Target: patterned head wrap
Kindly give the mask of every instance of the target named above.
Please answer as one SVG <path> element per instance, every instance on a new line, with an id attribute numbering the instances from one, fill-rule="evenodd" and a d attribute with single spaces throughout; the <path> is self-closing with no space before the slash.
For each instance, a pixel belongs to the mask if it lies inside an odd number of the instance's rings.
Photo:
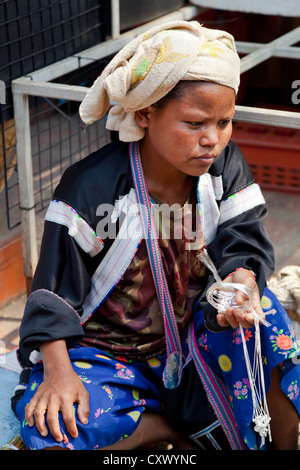
<path id="1" fill-rule="evenodd" d="M 231 87 L 237 94 L 240 77 L 240 62 L 236 49 L 233 37 L 227 32 L 205 28 L 195 21 L 178 21 L 159 25 L 140 35 L 120 50 L 107 66 L 89 90 L 80 106 L 80 116 L 84 123 L 88 125 L 99 119 L 109 110 L 108 119 L 106 125 L 107 129 L 119 131 L 119 139 L 126 142 L 141 140 L 145 131 L 137 123 L 135 119 L 135 112 L 157 102 L 163 97 L 181 80 L 191 80 L 208 81 Z"/>

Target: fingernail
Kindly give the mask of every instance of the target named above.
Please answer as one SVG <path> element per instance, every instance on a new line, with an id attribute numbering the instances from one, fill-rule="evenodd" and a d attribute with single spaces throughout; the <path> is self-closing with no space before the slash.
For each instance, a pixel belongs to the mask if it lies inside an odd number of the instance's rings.
<path id="1" fill-rule="evenodd" d="M 88 422 L 88 418 L 83 418 L 83 424 L 85 424 L 85 426 Z"/>

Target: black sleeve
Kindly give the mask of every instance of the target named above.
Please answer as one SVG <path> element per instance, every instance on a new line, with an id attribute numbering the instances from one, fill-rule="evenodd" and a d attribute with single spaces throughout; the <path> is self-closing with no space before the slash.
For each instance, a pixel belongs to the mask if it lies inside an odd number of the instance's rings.
<path id="1" fill-rule="evenodd" d="M 36 350 L 42 342 L 65 338 L 69 348 L 73 346 L 83 337 L 83 331 L 80 320 L 82 303 L 90 288 L 91 276 L 87 267 L 89 263 L 88 255 L 78 246 L 76 242 L 68 233 L 67 227 L 46 220 L 39 262 L 33 279 L 32 292 L 26 304 L 24 315 L 20 327 L 20 346 L 26 350 Z"/>

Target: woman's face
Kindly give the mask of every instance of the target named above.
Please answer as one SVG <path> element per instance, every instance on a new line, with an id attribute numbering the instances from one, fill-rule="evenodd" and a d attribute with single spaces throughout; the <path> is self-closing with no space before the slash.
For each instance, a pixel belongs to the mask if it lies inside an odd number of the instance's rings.
<path id="1" fill-rule="evenodd" d="M 142 145 L 142 154 L 144 158 L 160 160 L 161 170 L 176 170 L 189 176 L 199 176 L 207 172 L 212 163 L 216 160 L 229 141 L 232 133 L 232 121 L 235 110 L 235 94 L 232 88 L 209 82 L 192 82 L 184 91 L 180 98 L 167 101 L 162 107 L 150 106 L 141 111 L 136 113 L 136 118 L 139 124 L 146 129 L 146 133 Z"/>

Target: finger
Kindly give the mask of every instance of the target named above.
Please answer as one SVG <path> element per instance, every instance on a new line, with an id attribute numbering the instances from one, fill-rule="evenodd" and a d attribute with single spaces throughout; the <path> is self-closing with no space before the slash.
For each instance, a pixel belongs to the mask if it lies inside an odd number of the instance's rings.
<path id="1" fill-rule="evenodd" d="M 236 312 L 241 309 L 238 309 L 228 308 L 225 313 L 228 324 L 233 328 L 238 328 L 239 326 L 239 322 L 236 318 Z"/>
<path id="2" fill-rule="evenodd" d="M 60 431 L 59 416 L 59 407 L 58 403 L 56 399 L 50 399 L 50 400 L 47 412 L 47 423 L 49 427 L 50 432 L 53 437 L 57 442 L 61 442 L 63 440 L 63 436 L 61 430 Z"/>
<path id="3" fill-rule="evenodd" d="M 253 306 L 254 309 L 259 316 L 263 318 L 265 317 L 265 313 L 262 308 L 260 299 L 259 295 L 256 297 L 254 297 Z"/>
<path id="4" fill-rule="evenodd" d="M 245 317 L 245 318 L 241 320 L 239 324 L 241 324 L 239 325 L 245 329 L 252 328 L 254 324 L 254 319 L 250 319 L 249 317 Z"/>
<path id="5" fill-rule="evenodd" d="M 249 298 L 247 294 L 239 290 L 238 289 L 236 296 L 236 302 L 238 305 L 242 305 L 249 300 Z"/>
<path id="6" fill-rule="evenodd" d="M 235 314 L 236 321 L 240 324 L 239 325 L 246 329 L 249 328 L 251 328 L 254 324 L 254 316 L 251 312 L 245 311 L 241 309 L 236 309 Z"/>
<path id="7" fill-rule="evenodd" d="M 48 432 L 48 430 L 45 423 L 45 415 L 47 408 L 47 404 L 44 400 L 40 400 L 35 407 L 33 413 L 34 418 L 36 426 L 39 432 L 43 437 L 47 436 Z"/>
<path id="8" fill-rule="evenodd" d="M 218 315 L 217 313 L 216 319 L 217 317 L 217 321 L 219 325 L 219 326 L 224 327 L 228 327 L 229 325 L 229 323 L 227 322 L 225 314 L 219 313 Z"/>
<path id="9" fill-rule="evenodd" d="M 88 423 L 88 419 L 90 411 L 89 406 L 89 395 L 87 391 L 85 389 L 85 391 L 78 399 L 78 407 L 77 412 L 79 421 L 83 424 L 85 425 Z"/>
<path id="10" fill-rule="evenodd" d="M 26 406 L 25 409 L 25 418 L 29 426 L 32 427 L 34 426 L 35 422 L 33 414 L 38 401 L 36 394 Z"/>
<path id="11" fill-rule="evenodd" d="M 73 408 L 73 403 L 69 402 L 64 404 L 63 404 L 62 408 L 61 406 L 62 417 L 68 432 L 74 439 L 78 436 L 78 432 L 76 422 L 76 420 Z"/>

